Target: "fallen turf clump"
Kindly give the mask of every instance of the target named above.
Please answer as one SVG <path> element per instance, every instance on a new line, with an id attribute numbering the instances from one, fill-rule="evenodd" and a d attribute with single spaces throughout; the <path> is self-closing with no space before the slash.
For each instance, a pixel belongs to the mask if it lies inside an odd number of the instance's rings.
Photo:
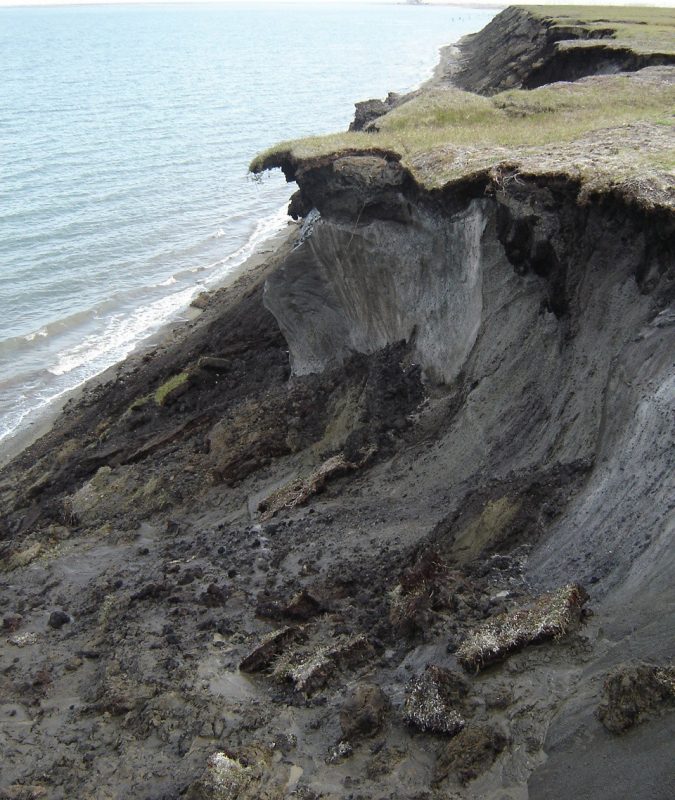
<path id="1" fill-rule="evenodd" d="M 469 671 L 478 671 L 488 665 L 503 659 L 513 652 L 527 645 L 563 636 L 580 620 L 582 608 L 588 598 L 586 591 L 578 584 L 569 584 L 555 591 L 541 595 L 528 605 L 489 619 L 469 636 L 460 646 L 457 651 L 458 662 Z"/>
<path id="2" fill-rule="evenodd" d="M 466 723 L 461 709 L 468 690 L 464 679 L 457 673 L 452 672 L 439 666 L 430 664 L 426 666 L 424 672 L 412 678 L 408 686 L 404 709 L 404 719 L 407 724 L 424 732 L 452 736 L 460 732 Z"/>
<path id="3" fill-rule="evenodd" d="M 342 453 L 328 459 L 312 472 L 307 478 L 294 480 L 273 493 L 259 504 L 258 509 L 263 520 L 269 520 L 282 510 L 289 510 L 307 503 L 310 498 L 323 490 L 327 482 L 333 478 L 347 474 L 364 466 L 373 454 L 375 450 L 371 449 L 357 462 L 349 461 Z"/>
<path id="4" fill-rule="evenodd" d="M 190 800 L 232 800 L 243 796 L 242 794 L 252 781 L 252 771 L 237 759 L 224 752 L 216 752 L 208 759 L 205 771 L 201 778 L 189 787 L 186 796 Z"/>
<path id="5" fill-rule="evenodd" d="M 373 649 L 367 638 L 361 634 L 352 636 L 339 636 L 328 644 L 303 651 L 291 651 L 285 658 L 282 654 L 274 669 L 273 676 L 279 681 L 292 683 L 295 689 L 308 695 L 323 687 L 336 671 L 356 668 L 370 659 L 374 653 Z"/>

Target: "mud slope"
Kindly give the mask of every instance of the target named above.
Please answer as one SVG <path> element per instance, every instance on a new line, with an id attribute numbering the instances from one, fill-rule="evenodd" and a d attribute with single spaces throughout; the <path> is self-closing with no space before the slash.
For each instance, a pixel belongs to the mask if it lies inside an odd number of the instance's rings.
<path id="1" fill-rule="evenodd" d="M 411 491 L 431 522 L 435 506 L 447 511 L 431 538 L 435 546 L 459 563 L 480 553 L 525 543 L 530 555 L 524 575 L 531 584 L 548 588 L 575 579 L 590 587 L 599 625 L 592 632 L 594 662 L 559 709 L 549 731 L 550 762 L 533 780 L 530 796 L 561 797 L 569 790 L 568 766 L 598 738 L 608 767 L 603 783 L 596 758 L 576 771 L 577 789 L 616 797 L 619 775 L 625 796 L 666 796 L 667 771 L 644 791 L 630 770 L 613 771 L 626 757 L 626 749 L 610 747 L 594 716 L 594 688 L 600 668 L 630 656 L 660 660 L 672 658 L 673 564 L 673 481 L 673 215 L 644 214 L 610 199 L 580 207 L 574 185 L 564 181 L 510 181 L 486 198 L 484 186 L 460 210 L 447 211 L 462 193 L 453 185 L 451 196 L 392 197 L 392 186 L 406 186 L 406 179 L 389 177 L 392 167 L 383 165 L 382 220 L 372 178 L 359 223 L 344 216 L 344 175 L 357 168 L 357 156 L 321 169 L 320 181 L 306 165 L 299 183 L 306 201 L 322 213 L 309 236 L 268 282 L 264 302 L 280 322 L 296 373 L 323 368 L 353 350 L 372 352 L 401 337 L 410 343 L 412 359 L 422 366 L 428 385 L 444 383 L 418 424 L 426 427 L 429 446 L 399 457 L 414 464 L 415 480 L 391 478 L 385 489 L 391 503 Z M 531 492 L 547 475 L 576 476 L 569 489 L 533 508 Z M 340 177 L 337 190 L 331 194 L 331 170 Z M 478 502 L 468 500 L 478 486 L 484 491 Z M 388 219 L 394 206 L 401 210 L 398 220 Z"/>
<path id="2" fill-rule="evenodd" d="M 630 190 L 562 167 L 531 168 L 504 159 L 431 188 L 392 150 L 365 149 L 299 158 L 284 149 L 267 160 L 299 185 L 290 210 L 300 220 L 277 251 L 233 286 L 210 295 L 200 318 L 119 367 L 116 374 L 69 406 L 52 431 L 0 472 L 0 592 L 3 624 L 0 651 L 0 798 L 179 800 L 384 799 L 554 800 L 568 797 L 666 799 L 673 780 L 670 744 L 675 733 L 673 411 L 675 395 L 675 218 L 668 174 Z M 632 125 L 631 137 L 657 128 Z"/>

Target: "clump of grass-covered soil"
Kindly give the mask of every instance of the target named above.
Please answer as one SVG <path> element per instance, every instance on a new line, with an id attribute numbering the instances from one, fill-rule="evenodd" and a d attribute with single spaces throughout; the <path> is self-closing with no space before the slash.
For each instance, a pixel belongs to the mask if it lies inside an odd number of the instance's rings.
<path id="1" fill-rule="evenodd" d="M 293 169 L 304 164 L 355 153 L 385 153 L 400 160 L 421 186 L 430 190 L 488 175 L 498 184 L 502 173 L 530 175 L 564 175 L 578 182 L 586 194 L 617 191 L 649 207 L 675 205 L 675 114 L 675 68 L 653 67 L 634 74 L 589 77 L 573 83 L 558 83 L 531 90 L 510 90 L 488 98 L 449 87 L 438 87 L 420 94 L 377 120 L 377 130 L 371 133 L 351 132 L 284 142 L 255 157 L 250 168 L 254 172 L 291 163 Z"/>
<path id="2" fill-rule="evenodd" d="M 463 641 L 456 654 L 459 663 L 468 670 L 477 671 L 490 664 L 500 661 L 513 652 L 525 646 L 547 640 L 561 637 L 568 633 L 580 620 L 583 606 L 589 597 L 583 588 L 577 585 L 568 585 L 553 592 L 542 595 L 529 605 L 491 618 L 475 630 Z"/>

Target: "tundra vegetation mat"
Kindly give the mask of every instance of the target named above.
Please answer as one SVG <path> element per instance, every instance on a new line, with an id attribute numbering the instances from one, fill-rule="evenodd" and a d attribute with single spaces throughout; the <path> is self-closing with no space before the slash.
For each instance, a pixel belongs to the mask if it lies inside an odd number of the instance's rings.
<path id="1" fill-rule="evenodd" d="M 384 154 L 400 162 L 423 188 L 431 189 L 488 175 L 497 180 L 503 170 L 535 175 L 563 174 L 578 182 L 589 192 L 606 192 L 616 188 L 639 202 L 673 204 L 675 86 L 672 70 L 657 68 L 675 63 L 675 13 L 667 8 L 647 11 L 651 24 L 645 25 L 638 9 L 594 9 L 583 7 L 538 7 L 511 11 L 518 21 L 539 19 L 548 37 L 535 52 L 515 50 L 513 57 L 524 71 L 523 77 L 531 73 L 534 63 L 553 62 L 564 49 L 568 61 L 588 59 L 588 45 L 608 39 L 652 68 L 618 74 L 593 74 L 593 64 L 587 77 L 572 81 L 563 79 L 567 65 L 560 65 L 561 76 L 536 89 L 516 88 L 496 93 L 459 90 L 455 82 L 438 79 L 424 90 L 398 99 L 391 110 L 368 123 L 367 132 L 352 132 L 281 143 L 256 157 L 250 167 L 255 173 L 275 165 L 292 169 L 319 159 L 358 153 Z M 619 72 L 622 64 L 612 65 L 610 60 L 597 71 Z M 645 52 L 644 41 L 651 41 L 657 50 Z M 596 30 L 603 32 L 602 37 L 582 38 Z M 508 37 L 502 49 L 509 52 Z M 490 24 L 499 27 L 499 17 Z"/>
<path id="2" fill-rule="evenodd" d="M 553 8 L 504 10 L 483 30 L 444 52 L 435 80 L 408 96 L 358 104 L 353 132 L 281 145 L 253 161 L 254 170 L 278 166 L 299 186 L 288 211 L 298 220 L 276 251 L 230 286 L 199 298 L 200 316 L 131 358 L 68 405 L 50 432 L 0 471 L 0 752 L 0 798 L 196 800 L 274 799 L 461 800 L 666 798 L 672 792 L 674 563 L 672 506 L 675 315 L 672 13 L 660 10 Z"/>

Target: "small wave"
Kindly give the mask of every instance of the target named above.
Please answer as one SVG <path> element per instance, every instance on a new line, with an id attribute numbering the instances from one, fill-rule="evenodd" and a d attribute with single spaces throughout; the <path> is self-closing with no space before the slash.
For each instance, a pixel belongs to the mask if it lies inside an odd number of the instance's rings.
<path id="1" fill-rule="evenodd" d="M 247 242 L 234 252 L 222 260 L 209 266 L 213 271 L 205 279 L 205 283 L 211 286 L 221 281 L 237 267 L 244 263 L 260 246 L 265 241 L 281 231 L 288 223 L 287 202 L 273 214 L 258 221 Z"/>
<path id="2" fill-rule="evenodd" d="M 191 287 L 162 298 L 138 309 L 129 315 L 125 314 L 116 314 L 110 319 L 103 332 L 89 336 L 76 346 L 58 354 L 58 363 L 48 368 L 51 374 L 58 376 L 83 368 L 93 376 L 127 356 L 139 342 L 170 320 L 172 316 L 189 303 L 197 291 L 196 287 Z"/>
<path id="3" fill-rule="evenodd" d="M 170 277 L 163 281 L 155 285 L 158 287 L 165 287 L 173 285 L 177 283 L 177 279 L 173 276 L 170 276 Z"/>
<path id="4" fill-rule="evenodd" d="M 38 330 L 23 337 L 25 341 L 30 342 L 34 341 L 40 337 L 46 337 L 50 334 L 46 327 L 43 327 Z"/>
<path id="5" fill-rule="evenodd" d="M 89 308 L 75 312 L 55 321 L 50 322 L 31 332 L 9 337 L 0 341 L 0 360 L 5 358 L 14 360 L 22 358 L 40 348 L 46 346 L 48 342 L 77 328 L 97 315 L 96 309 Z M 111 301 L 106 301 L 101 305 L 111 307 Z"/>
<path id="6" fill-rule="evenodd" d="M 219 239 L 226 235 L 225 231 L 221 228 L 218 231 L 212 235 L 212 238 L 217 239 Z"/>

